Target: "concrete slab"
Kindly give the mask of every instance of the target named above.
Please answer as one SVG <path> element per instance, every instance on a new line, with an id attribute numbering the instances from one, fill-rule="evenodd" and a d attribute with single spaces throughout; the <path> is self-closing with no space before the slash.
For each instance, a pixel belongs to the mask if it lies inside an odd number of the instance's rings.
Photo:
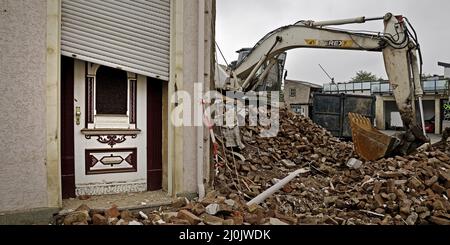
<path id="1" fill-rule="evenodd" d="M 35 209 L 0 213 L 0 225 L 47 225 L 51 223 L 54 214 L 58 213 L 59 208 L 39 208 Z"/>
<path id="2" fill-rule="evenodd" d="M 63 199 L 63 210 L 75 209 L 81 205 L 85 204 L 92 209 L 104 210 L 110 208 L 113 204 L 117 205 L 119 209 L 143 209 L 156 207 L 161 206 L 168 205 L 172 203 L 174 199 L 165 192 L 163 191 L 151 191 L 153 192 L 130 193 L 126 193 L 110 195 L 90 196 L 87 200 L 82 200 L 78 198 Z"/>

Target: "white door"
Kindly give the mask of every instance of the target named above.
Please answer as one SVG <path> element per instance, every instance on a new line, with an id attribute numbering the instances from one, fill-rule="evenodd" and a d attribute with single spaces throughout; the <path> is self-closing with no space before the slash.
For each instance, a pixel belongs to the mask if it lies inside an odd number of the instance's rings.
<path id="1" fill-rule="evenodd" d="M 75 195 L 94 195 L 147 191 L 147 180 L 146 173 L 147 169 L 146 134 L 147 121 L 146 113 L 147 85 L 145 76 L 80 60 L 75 60 L 74 69 L 74 103 L 75 119 L 74 123 L 75 179 Z"/>

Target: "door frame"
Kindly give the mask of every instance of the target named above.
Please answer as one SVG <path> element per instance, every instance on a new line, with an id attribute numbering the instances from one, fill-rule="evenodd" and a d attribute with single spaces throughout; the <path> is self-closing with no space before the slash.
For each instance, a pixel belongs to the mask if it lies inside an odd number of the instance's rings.
<path id="1" fill-rule="evenodd" d="M 62 199 L 75 197 L 75 173 L 74 150 L 74 59 L 66 56 L 61 56 L 61 123 L 61 171 Z"/>
<path id="2" fill-rule="evenodd" d="M 162 188 L 162 145 L 163 117 L 162 113 L 163 101 L 163 81 L 148 77 L 147 78 L 147 190 L 150 191 L 158 190 Z"/>
<path id="3" fill-rule="evenodd" d="M 70 57 L 62 56 L 61 59 L 61 173 L 62 195 L 62 199 L 76 197 L 75 188 L 75 158 L 74 115 L 74 70 L 75 60 Z M 146 143 L 147 151 L 147 174 L 147 191 L 152 191 L 162 189 L 162 149 L 163 143 L 162 136 L 163 114 L 162 116 L 163 96 L 163 81 L 148 77 L 146 78 L 147 85 L 147 116 L 147 139 Z"/>

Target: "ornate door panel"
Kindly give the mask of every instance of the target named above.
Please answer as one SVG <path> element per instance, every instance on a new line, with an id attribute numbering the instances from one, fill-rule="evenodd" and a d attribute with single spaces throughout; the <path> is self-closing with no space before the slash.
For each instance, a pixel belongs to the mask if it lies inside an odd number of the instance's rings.
<path id="1" fill-rule="evenodd" d="M 102 66 L 79 60 L 74 60 L 74 92 L 73 114 L 75 118 L 73 125 L 74 142 L 75 190 L 75 195 L 94 195 L 146 191 L 147 187 L 147 86 L 146 77 L 125 71 Z"/>

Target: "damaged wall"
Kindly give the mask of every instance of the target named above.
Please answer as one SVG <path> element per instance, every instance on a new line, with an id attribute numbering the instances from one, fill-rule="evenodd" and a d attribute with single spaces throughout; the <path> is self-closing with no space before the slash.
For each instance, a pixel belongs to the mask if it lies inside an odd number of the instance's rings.
<path id="1" fill-rule="evenodd" d="M 46 35 L 47 1 L 30 1 L 2 0 L 0 4 L 0 37 L 1 41 L 0 52 L 1 61 L 0 68 L 0 90 L 2 94 L 0 98 L 0 133 L 1 137 L 0 148 L 0 211 L 5 211 L 47 207 L 46 137 L 46 73 L 47 69 L 46 62 Z"/>

